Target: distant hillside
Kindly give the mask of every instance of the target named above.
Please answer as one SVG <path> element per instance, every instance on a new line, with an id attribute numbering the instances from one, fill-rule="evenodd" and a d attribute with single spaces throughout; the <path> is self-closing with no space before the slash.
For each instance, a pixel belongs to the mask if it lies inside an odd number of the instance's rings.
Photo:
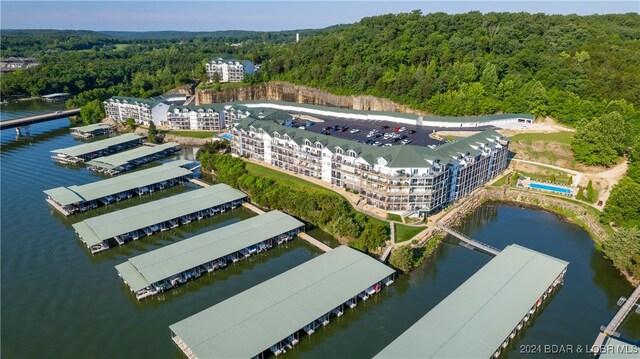
<path id="1" fill-rule="evenodd" d="M 264 67 L 272 78 L 325 89 L 338 94 L 369 94 L 408 104 L 419 109 L 442 115 L 464 115 L 500 112 L 530 112 L 540 116 L 551 115 L 567 123 L 574 123 L 583 118 L 591 118 L 609 111 L 610 106 L 624 112 L 629 108 L 624 104 L 609 105 L 610 100 L 625 100 L 640 109 L 640 21 L 640 15 L 633 13 L 621 15 L 568 16 L 518 13 L 471 13 L 452 15 L 438 13 L 423 15 L 417 11 L 410 13 L 369 17 L 355 24 L 305 39 L 298 44 L 273 49 Z"/>

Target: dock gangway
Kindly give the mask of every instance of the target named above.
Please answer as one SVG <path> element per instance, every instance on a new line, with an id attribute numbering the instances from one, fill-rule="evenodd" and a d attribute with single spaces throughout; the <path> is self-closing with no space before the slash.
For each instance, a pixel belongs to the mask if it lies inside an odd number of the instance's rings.
<path id="1" fill-rule="evenodd" d="M 500 250 L 496 248 L 486 244 L 473 239 L 457 231 L 442 224 L 437 224 L 438 228 L 447 233 L 459 239 L 462 243 L 465 248 L 482 251 L 488 254 L 495 256 L 499 254 Z"/>

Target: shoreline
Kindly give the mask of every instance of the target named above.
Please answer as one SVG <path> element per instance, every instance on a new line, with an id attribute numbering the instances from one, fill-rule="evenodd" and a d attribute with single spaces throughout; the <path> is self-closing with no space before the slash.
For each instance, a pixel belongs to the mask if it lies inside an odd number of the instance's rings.
<path id="1" fill-rule="evenodd" d="M 611 236 L 605 227 L 585 208 L 578 204 L 554 197 L 546 196 L 540 193 L 498 187 L 490 188 L 484 187 L 467 197 L 460 205 L 445 216 L 450 217 L 442 220 L 447 226 L 456 227 L 477 209 L 486 204 L 494 203 L 532 209 L 556 215 L 561 220 L 576 225 L 586 231 L 594 244 L 594 248 L 604 257 L 610 261 L 602 250 L 601 244 Z M 636 278 L 631 275 L 616 268 L 617 273 L 634 287 L 640 284 L 640 278 Z M 419 242 L 421 247 L 441 231 L 435 230 L 427 237 Z"/>

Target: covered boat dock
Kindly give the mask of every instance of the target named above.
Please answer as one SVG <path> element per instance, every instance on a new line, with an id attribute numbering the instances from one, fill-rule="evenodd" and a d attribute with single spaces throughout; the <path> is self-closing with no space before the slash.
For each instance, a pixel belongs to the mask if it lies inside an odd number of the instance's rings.
<path id="1" fill-rule="evenodd" d="M 338 317 L 358 302 L 367 299 L 393 282 L 395 271 L 367 255 L 346 246 L 340 246 L 273 278 L 170 326 L 172 339 L 188 358 L 249 358 L 272 354 L 280 355 L 297 343 L 301 335 L 311 335 L 317 328 L 328 324 L 333 317 Z"/>
<path id="2" fill-rule="evenodd" d="M 46 201 L 62 214 L 67 216 L 78 212 L 82 212 L 115 202 L 130 198 L 134 196 L 141 196 L 159 190 L 183 183 L 194 173 L 185 167 L 191 165 L 193 161 L 183 160 L 176 160 L 159 166 L 108 179 L 103 180 L 79 186 L 59 187 L 43 191 L 47 196 Z"/>
<path id="3" fill-rule="evenodd" d="M 122 172 L 128 171 L 143 164 L 166 157 L 180 150 L 179 144 L 172 142 L 167 143 L 155 146 L 145 146 L 121 153 L 95 159 L 87 162 L 90 170 L 110 175 L 116 175 Z"/>
<path id="4" fill-rule="evenodd" d="M 286 242 L 304 230 L 304 223 L 280 211 L 273 211 L 249 219 L 201 234 L 167 246 L 131 258 L 126 262 L 115 266 L 121 279 L 127 284 L 138 300 L 154 295 L 178 286 L 192 279 L 199 278 L 202 274 L 226 267 L 228 263 L 238 261 Z"/>
<path id="5" fill-rule="evenodd" d="M 514 244 L 505 248 L 500 253 L 378 354 L 375 358 L 487 358 L 500 356 L 501 352 L 525 325 L 555 289 L 562 283 L 568 262 Z"/>
<path id="6" fill-rule="evenodd" d="M 91 253 L 96 253 L 141 237 L 151 235 L 156 232 L 167 230 L 240 206 L 247 198 L 246 194 L 225 184 L 218 184 L 213 186 L 195 190 L 170 197 L 124 209 L 84 220 L 73 225 L 75 231 L 79 237 L 87 246 Z"/>
<path id="7" fill-rule="evenodd" d="M 130 133 L 102 140 L 70 147 L 51 151 L 53 154 L 52 159 L 62 163 L 70 163 L 74 164 L 87 161 L 101 156 L 105 156 L 114 153 L 133 147 L 141 145 L 143 141 L 143 137 L 139 135 Z"/>
<path id="8" fill-rule="evenodd" d="M 90 125 L 78 127 L 71 128 L 70 131 L 73 136 L 77 138 L 90 138 L 95 136 L 106 135 L 110 134 L 115 132 L 115 128 L 104 123 L 96 123 Z"/>

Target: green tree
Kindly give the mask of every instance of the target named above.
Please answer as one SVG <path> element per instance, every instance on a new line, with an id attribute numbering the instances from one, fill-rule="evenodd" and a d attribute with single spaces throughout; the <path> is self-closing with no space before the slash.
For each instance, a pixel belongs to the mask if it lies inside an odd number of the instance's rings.
<path id="1" fill-rule="evenodd" d="M 395 249 L 391 254 L 389 259 L 389 263 L 394 267 L 406 272 L 410 271 L 413 266 L 413 262 L 414 252 L 410 247 L 405 245 Z"/>
<path id="2" fill-rule="evenodd" d="M 640 228 L 636 226 L 637 227 L 625 228 L 620 228 L 616 230 L 613 236 L 604 242 L 603 249 L 608 258 L 612 260 L 615 267 L 624 272 L 630 272 L 636 276 L 640 274 Z"/>
<path id="3" fill-rule="evenodd" d="M 136 122 L 135 119 L 131 118 L 127 118 L 125 121 L 125 124 L 130 133 L 134 131 L 136 126 Z"/>
<path id="4" fill-rule="evenodd" d="M 152 143 L 156 143 L 157 141 L 157 137 L 158 132 L 154 122 L 152 121 L 150 121 L 150 125 L 149 123 L 147 138 L 148 142 Z"/>
<path id="5" fill-rule="evenodd" d="M 601 220 L 605 223 L 613 222 L 619 227 L 631 227 L 636 226 L 640 227 L 640 184 L 625 176 L 613 187 L 604 209 L 601 215 Z"/>
<path id="6" fill-rule="evenodd" d="M 592 203 L 596 201 L 595 195 L 595 191 L 594 191 L 592 182 L 593 181 L 589 180 L 586 190 L 587 194 L 586 195 L 586 199 L 587 201 Z"/>
<path id="7" fill-rule="evenodd" d="M 105 111 L 102 104 L 99 100 L 94 100 L 81 107 L 80 116 L 84 124 L 91 124 L 96 123 L 102 120 L 106 116 Z"/>

